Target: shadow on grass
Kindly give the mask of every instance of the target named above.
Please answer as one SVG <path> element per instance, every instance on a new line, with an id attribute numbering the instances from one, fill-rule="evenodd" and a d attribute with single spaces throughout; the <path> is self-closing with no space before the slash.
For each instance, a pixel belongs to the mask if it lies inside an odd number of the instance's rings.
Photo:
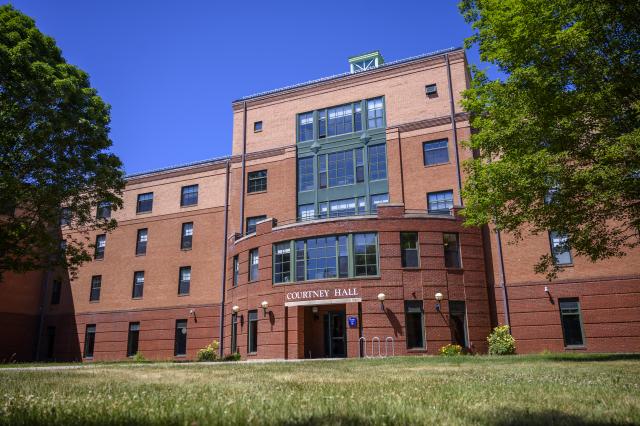
<path id="1" fill-rule="evenodd" d="M 624 354 L 576 354 L 574 355 L 570 354 L 546 355 L 545 358 L 552 361 L 587 362 L 596 362 L 619 361 L 623 360 L 634 361 L 640 360 L 640 353 L 635 354 L 629 353 Z"/>
<path id="2" fill-rule="evenodd" d="M 623 422 L 607 420 L 591 420 L 584 417 L 566 413 L 556 410 L 533 411 L 512 409 L 508 409 L 499 411 L 487 416 L 473 419 L 476 423 L 501 426 L 530 426 L 545 425 L 543 426 L 566 425 L 570 426 L 579 425 L 596 426 L 605 425 L 631 425 L 637 423 L 629 422 Z"/>

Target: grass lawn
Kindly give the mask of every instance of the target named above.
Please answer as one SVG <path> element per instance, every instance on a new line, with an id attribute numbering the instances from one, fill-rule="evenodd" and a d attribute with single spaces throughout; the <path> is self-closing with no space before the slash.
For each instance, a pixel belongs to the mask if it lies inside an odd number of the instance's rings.
<path id="1" fill-rule="evenodd" d="M 225 424 L 356 424 L 511 424 L 515 425 L 590 424 L 640 424 L 640 356 L 566 356 L 543 355 L 504 357 L 404 357 L 380 359 L 257 364 L 105 364 L 70 370 L 15 371 L 0 368 L 0 424 L 15 425 L 167 424 L 184 425 Z"/>

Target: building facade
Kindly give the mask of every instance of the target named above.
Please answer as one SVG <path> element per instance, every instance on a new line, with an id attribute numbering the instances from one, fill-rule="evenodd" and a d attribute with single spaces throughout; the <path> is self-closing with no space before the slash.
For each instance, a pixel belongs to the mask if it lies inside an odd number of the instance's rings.
<path id="1" fill-rule="evenodd" d="M 123 209 L 112 212 L 104 205 L 95 214 L 114 215 L 120 226 L 109 235 L 79 235 L 63 226 L 65 238 L 87 238 L 96 245 L 95 260 L 82 266 L 74 279 L 50 271 L 6 285 L 3 294 L 18 287 L 20 302 L 0 300 L 1 321 L 13 330 L 0 357 L 93 360 L 124 359 L 139 352 L 152 359 L 191 359 L 212 340 L 219 340 L 224 354 L 239 352 L 243 358 L 314 358 L 377 355 L 434 354 L 445 344 L 456 343 L 475 353 L 487 352 L 486 337 L 496 324 L 510 324 L 520 353 L 545 351 L 640 351 L 640 252 L 629 253 L 625 258 L 594 264 L 557 249 L 563 237 L 555 234 L 532 236 L 515 246 L 492 229 L 463 227 L 461 189 L 465 177 L 461 164 L 474 154 L 463 144 L 472 134 L 468 116 L 460 107 L 462 92 L 469 87 L 468 67 L 463 49 L 451 49 L 385 64 L 379 51 L 350 58 L 348 73 L 241 98 L 233 103 L 233 136 L 231 156 L 127 177 Z M 563 268 L 557 280 L 549 282 L 532 270 L 539 256 L 551 250 Z"/>

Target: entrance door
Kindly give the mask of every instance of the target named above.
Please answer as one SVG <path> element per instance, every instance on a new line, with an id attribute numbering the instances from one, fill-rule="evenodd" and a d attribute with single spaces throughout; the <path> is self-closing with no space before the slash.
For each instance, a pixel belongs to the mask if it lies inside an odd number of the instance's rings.
<path id="1" fill-rule="evenodd" d="M 331 358 L 346 357 L 346 336 L 345 315 L 345 311 L 332 311 L 324 314 L 324 329 L 325 351 L 325 356 Z"/>

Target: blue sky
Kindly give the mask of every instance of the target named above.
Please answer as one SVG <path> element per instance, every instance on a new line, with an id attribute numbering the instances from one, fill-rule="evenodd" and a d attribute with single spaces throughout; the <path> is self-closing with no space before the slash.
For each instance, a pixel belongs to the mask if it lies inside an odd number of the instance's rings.
<path id="1" fill-rule="evenodd" d="M 68 61 L 89 73 L 92 84 L 111 107 L 113 151 L 123 160 L 127 174 L 230 154 L 232 131 L 231 102 L 241 96 L 348 71 L 348 56 L 379 49 L 387 62 L 462 44 L 472 31 L 460 15 L 455 1 L 355 1 L 351 0 L 314 2 L 289 1 L 174 1 L 13 0 L 15 7 L 35 19 L 40 30 L 54 38 Z M 480 65 L 477 51 L 467 51 L 470 63 Z"/>

